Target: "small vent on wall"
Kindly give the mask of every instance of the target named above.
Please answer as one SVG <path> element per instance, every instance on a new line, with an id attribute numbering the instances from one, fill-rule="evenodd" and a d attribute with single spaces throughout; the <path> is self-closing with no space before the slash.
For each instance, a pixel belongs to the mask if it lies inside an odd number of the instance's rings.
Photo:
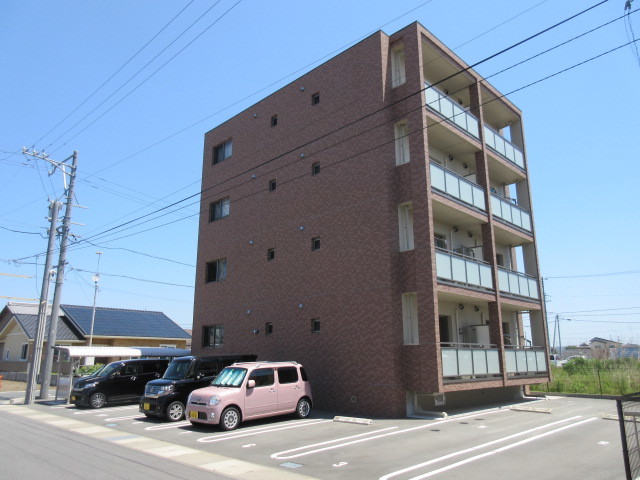
<path id="1" fill-rule="evenodd" d="M 434 404 L 436 407 L 441 406 L 445 406 L 446 404 L 446 398 L 444 393 L 438 393 L 433 395 L 434 399 Z"/>

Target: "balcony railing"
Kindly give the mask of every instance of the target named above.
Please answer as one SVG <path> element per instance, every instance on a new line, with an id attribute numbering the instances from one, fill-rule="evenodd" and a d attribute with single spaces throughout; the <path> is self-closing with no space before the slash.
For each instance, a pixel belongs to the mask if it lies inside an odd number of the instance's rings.
<path id="1" fill-rule="evenodd" d="M 447 347 L 441 348 L 442 372 L 442 377 L 483 377 L 495 375 L 500 375 L 500 369 L 499 350 L 495 348 L 482 348 L 478 346 L 470 344 L 462 344 L 460 348 Z"/>
<path id="2" fill-rule="evenodd" d="M 532 347 L 528 348 L 509 348 L 505 350 L 505 356 L 507 375 L 524 375 L 543 374 L 548 372 L 548 369 L 545 350 L 541 347 Z"/>
<path id="3" fill-rule="evenodd" d="M 432 187 L 445 193 L 463 202 L 480 209 L 486 212 L 486 207 L 484 194 L 484 190 L 473 183 L 435 163 L 430 163 L 431 185 Z"/>
<path id="4" fill-rule="evenodd" d="M 485 143 L 512 163 L 523 169 L 525 168 L 523 155 L 522 151 L 490 127 L 486 125 L 484 127 Z"/>
<path id="5" fill-rule="evenodd" d="M 531 298 L 535 299 L 539 299 L 538 282 L 535 277 L 519 272 L 507 269 L 502 267 L 498 267 L 498 282 L 500 291 L 503 292 Z"/>
<path id="6" fill-rule="evenodd" d="M 476 117 L 466 111 L 444 93 L 427 83 L 425 83 L 425 87 L 426 105 L 443 116 L 449 121 L 478 139 L 479 139 L 479 123 Z"/>
<path id="7" fill-rule="evenodd" d="M 529 232 L 532 232 L 531 221 L 531 216 L 529 212 L 521 208 L 509 201 L 495 194 L 491 194 L 491 206 L 493 215 L 506 221 Z"/>
<path id="8" fill-rule="evenodd" d="M 443 279 L 461 283 L 466 285 L 490 289 L 494 288 L 492 279 L 491 268 L 489 264 L 449 252 L 438 249 L 436 251 L 436 269 L 437 277 Z"/>

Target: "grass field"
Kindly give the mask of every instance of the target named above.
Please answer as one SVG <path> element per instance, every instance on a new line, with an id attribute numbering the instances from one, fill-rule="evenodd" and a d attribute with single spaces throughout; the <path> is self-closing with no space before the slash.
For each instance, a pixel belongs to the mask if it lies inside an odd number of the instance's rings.
<path id="1" fill-rule="evenodd" d="M 586 359 L 578 358 L 570 361 L 561 367 L 551 366 L 552 382 L 530 386 L 532 391 L 537 391 L 555 393 L 572 393 L 591 394 L 622 395 L 640 392 L 640 361 L 630 358 L 610 360 Z"/>

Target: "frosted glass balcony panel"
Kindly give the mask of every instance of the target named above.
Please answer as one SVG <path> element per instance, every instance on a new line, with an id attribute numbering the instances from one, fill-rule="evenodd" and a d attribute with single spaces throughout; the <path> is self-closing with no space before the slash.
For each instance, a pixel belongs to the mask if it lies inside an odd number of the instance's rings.
<path id="1" fill-rule="evenodd" d="M 466 267 L 466 263 L 464 259 L 457 257 L 451 257 L 452 273 L 452 280 L 463 283 L 471 283 L 467 281 Z"/>
<path id="2" fill-rule="evenodd" d="M 477 349 L 472 351 L 474 371 L 474 374 L 485 375 L 488 373 L 487 362 L 486 351 Z"/>
<path id="3" fill-rule="evenodd" d="M 500 365 L 499 354 L 498 350 L 492 349 L 490 350 L 486 350 L 487 362 L 487 374 L 500 374 Z"/>
<path id="4" fill-rule="evenodd" d="M 459 375 L 474 375 L 472 355 L 472 350 L 468 349 L 458 349 L 458 357 Z"/>
<path id="5" fill-rule="evenodd" d="M 447 377 L 456 376 L 458 375 L 457 349 L 444 348 L 441 352 L 442 364 L 443 376 Z"/>
<path id="6" fill-rule="evenodd" d="M 509 161 L 521 168 L 524 169 L 524 160 L 522 151 L 516 146 L 490 127 L 486 125 L 484 126 L 485 140 L 485 144 L 500 154 Z"/>
<path id="7" fill-rule="evenodd" d="M 476 207 L 486 212 L 484 194 L 484 190 L 475 184 L 435 163 L 430 163 L 431 184 L 432 188 L 439 190 L 465 203 Z"/>
<path id="8" fill-rule="evenodd" d="M 479 123 L 475 116 L 462 108 L 445 94 L 436 88 L 425 83 L 426 88 L 425 93 L 425 104 L 430 108 L 436 111 L 446 118 L 450 122 L 454 124 L 461 129 L 471 134 L 477 139 L 479 138 Z"/>
<path id="9" fill-rule="evenodd" d="M 451 257 L 450 255 L 439 252 L 436 252 L 436 268 L 437 276 L 441 278 L 452 280 Z"/>

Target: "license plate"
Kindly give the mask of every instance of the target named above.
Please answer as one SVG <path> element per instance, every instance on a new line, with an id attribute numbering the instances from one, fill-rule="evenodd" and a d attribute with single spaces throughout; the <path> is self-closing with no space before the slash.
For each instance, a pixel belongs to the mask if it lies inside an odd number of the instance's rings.
<path id="1" fill-rule="evenodd" d="M 151 410 L 151 408 L 150 403 L 144 403 L 143 405 L 143 409 L 146 410 Z"/>
<path id="2" fill-rule="evenodd" d="M 71 400 L 74 401 L 76 400 L 76 396 L 71 396 Z"/>
<path id="3" fill-rule="evenodd" d="M 198 417 L 198 412 L 193 410 L 189 412 L 189 418 L 193 418 L 197 419 Z"/>

